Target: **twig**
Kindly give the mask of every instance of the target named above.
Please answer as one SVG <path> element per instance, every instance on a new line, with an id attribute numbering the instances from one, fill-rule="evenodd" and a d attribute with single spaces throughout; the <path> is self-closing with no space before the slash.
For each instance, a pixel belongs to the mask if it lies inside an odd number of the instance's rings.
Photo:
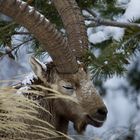
<path id="1" fill-rule="evenodd" d="M 29 32 L 15 32 L 12 34 L 17 35 L 15 34 L 22 35 L 31 35 L 31 33 Z"/>
<path id="2" fill-rule="evenodd" d="M 92 18 L 89 18 L 89 20 L 94 21 L 86 26 L 88 27 L 92 27 L 96 25 L 97 26 L 102 25 L 109 26 L 113 26 L 123 28 L 139 28 L 140 30 L 140 24 L 135 23 L 131 23 L 123 22 L 113 21 L 101 18 L 96 15 L 96 13 L 89 9 L 86 9 L 88 13 L 92 15 Z"/>
<path id="3" fill-rule="evenodd" d="M 96 13 L 90 9 L 88 8 L 85 9 L 85 10 L 94 17 L 98 17 Z"/>
<path id="4" fill-rule="evenodd" d="M 12 50 L 13 52 L 16 48 L 17 49 L 24 44 L 29 42 L 33 40 L 33 38 L 30 38 L 30 39 L 23 42 L 12 49 L 4 54 L 3 53 L 3 57 L 4 55 L 8 55 L 8 54 L 12 53 Z"/>
<path id="5" fill-rule="evenodd" d="M 130 41 L 131 43 L 132 39 L 134 39 L 138 36 L 140 36 L 140 32 L 139 32 L 135 34 L 128 39 L 127 42 L 124 42 L 123 46 L 126 46 Z"/>
<path id="6" fill-rule="evenodd" d="M 92 27 L 95 26 L 95 23 L 98 27 L 100 25 L 111 26 L 123 28 L 139 28 L 140 30 L 140 24 L 132 23 L 120 22 L 108 20 L 99 18 L 94 18 L 92 19 L 94 22 L 87 25 L 88 27 Z"/>
<path id="7" fill-rule="evenodd" d="M 30 38 L 30 39 L 23 42 L 12 49 L 11 48 L 11 52 L 15 50 L 16 49 L 17 49 L 24 44 L 29 42 L 33 40 L 33 38 Z"/>
<path id="8" fill-rule="evenodd" d="M 4 31 L 5 30 L 14 25 L 15 25 L 15 22 L 13 22 L 9 24 L 1 28 L 0 27 L 0 32 Z"/>

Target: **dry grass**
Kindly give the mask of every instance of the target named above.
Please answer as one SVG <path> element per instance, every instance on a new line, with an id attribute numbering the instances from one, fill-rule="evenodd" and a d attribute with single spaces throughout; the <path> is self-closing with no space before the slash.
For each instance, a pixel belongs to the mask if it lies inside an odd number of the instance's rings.
<path id="1" fill-rule="evenodd" d="M 30 135 L 34 135 L 41 140 L 42 139 L 49 138 L 49 136 L 58 137 L 59 137 L 58 132 L 55 131 L 51 125 L 47 122 L 42 120 L 37 117 L 38 111 L 36 110 L 40 109 L 49 113 L 49 112 L 40 106 L 37 101 L 30 100 L 22 95 L 14 94 L 18 91 L 15 89 L 13 89 L 8 87 L 6 88 L 1 88 L 0 91 L 0 139 L 8 139 L 13 140 L 17 139 L 20 140 L 25 139 L 29 140 L 29 138 L 25 136 Z M 38 125 L 42 123 L 45 124 L 45 127 Z M 33 127 L 32 128 L 32 129 L 29 128 Z"/>
<path id="2" fill-rule="evenodd" d="M 78 100 L 77 99 L 65 94 L 65 95 L 61 93 L 60 92 L 53 89 L 49 88 L 39 85 L 34 85 L 30 87 L 33 87 L 35 89 L 40 89 L 42 90 L 38 92 L 37 90 L 35 91 L 36 90 L 31 91 L 33 90 L 29 91 L 29 92 L 33 93 L 32 92 L 35 94 L 40 94 L 46 96 L 47 99 L 58 99 L 59 98 L 68 100 L 73 102 L 77 104 L 78 104 Z M 44 91 L 48 91 L 52 93 L 49 93 L 49 96 L 47 96 L 43 93 L 47 93 Z"/>

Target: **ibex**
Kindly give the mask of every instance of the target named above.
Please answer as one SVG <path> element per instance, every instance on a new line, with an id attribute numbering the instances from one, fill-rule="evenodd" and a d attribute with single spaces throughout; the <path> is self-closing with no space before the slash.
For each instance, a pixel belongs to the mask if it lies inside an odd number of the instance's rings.
<path id="1" fill-rule="evenodd" d="M 0 0 L 0 12 L 13 18 L 13 20 L 27 28 L 40 42 L 43 46 L 44 51 L 47 51 L 50 55 L 53 61 L 53 64 L 47 64 L 47 70 L 33 57 L 31 57 L 30 61 L 32 69 L 39 79 L 44 85 L 48 87 L 56 90 L 62 93 L 62 94 L 70 96 L 74 98 L 78 101 L 78 104 L 66 99 L 51 99 L 45 101 L 49 105 L 46 105 L 46 109 L 50 111 L 54 115 L 49 119 L 47 115 L 42 117 L 49 121 L 55 128 L 57 130 L 66 134 L 67 134 L 67 130 L 69 121 L 73 121 L 75 130 L 79 133 L 83 132 L 88 124 L 98 127 L 102 126 L 107 116 L 107 109 L 102 99 L 95 88 L 90 78 L 90 73 L 87 67 L 83 65 L 79 64 L 79 62 L 82 63 L 83 57 L 86 53 L 88 49 L 88 41 L 86 33 L 86 29 L 84 23 L 84 19 L 78 6 L 75 0 L 52 0 L 62 19 L 67 36 L 65 39 L 61 34 L 55 27 L 52 23 L 32 7 L 28 6 L 28 4 L 20 0 Z M 41 98 L 39 101 L 41 105 Z"/>

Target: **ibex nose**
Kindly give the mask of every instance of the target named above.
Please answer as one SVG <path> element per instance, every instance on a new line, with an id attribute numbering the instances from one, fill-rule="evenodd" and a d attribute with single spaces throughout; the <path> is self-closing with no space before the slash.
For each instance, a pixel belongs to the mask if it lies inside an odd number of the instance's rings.
<path id="1" fill-rule="evenodd" d="M 96 113 L 98 113 L 96 114 L 102 118 L 102 119 L 106 119 L 108 111 L 106 107 L 100 107 L 102 108 L 98 108 Z"/>

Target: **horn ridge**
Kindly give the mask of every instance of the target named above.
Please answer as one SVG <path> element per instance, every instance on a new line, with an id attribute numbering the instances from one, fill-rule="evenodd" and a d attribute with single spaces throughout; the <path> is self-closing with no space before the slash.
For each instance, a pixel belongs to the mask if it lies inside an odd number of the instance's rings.
<path id="1" fill-rule="evenodd" d="M 18 23 L 22 25 L 27 28 L 30 32 L 34 34 L 35 38 L 37 38 L 40 43 L 42 44 L 44 51 L 46 51 L 49 53 L 53 60 L 59 73 L 65 73 L 70 74 L 68 73 L 73 73 L 77 72 L 78 68 L 77 61 L 76 63 L 76 59 L 74 56 L 71 52 L 69 47 L 67 41 L 62 35 L 48 19 L 42 19 L 43 15 L 40 14 L 40 13 L 30 6 L 28 6 L 25 4 L 27 3 L 20 0 L 3 0 L 5 1 L 0 1 L 0 12 L 1 12 L 6 15 L 9 16 Z"/>
<path id="2" fill-rule="evenodd" d="M 82 15 L 80 8 L 79 9 L 78 5 L 75 0 L 53 0 L 53 2 L 57 10 L 61 17 L 65 28 L 68 36 L 67 35 L 68 39 L 69 46 L 72 52 L 75 55 L 77 59 L 82 58 L 85 54 L 88 48 L 88 39 L 86 29 L 84 22 L 84 17 Z"/>

